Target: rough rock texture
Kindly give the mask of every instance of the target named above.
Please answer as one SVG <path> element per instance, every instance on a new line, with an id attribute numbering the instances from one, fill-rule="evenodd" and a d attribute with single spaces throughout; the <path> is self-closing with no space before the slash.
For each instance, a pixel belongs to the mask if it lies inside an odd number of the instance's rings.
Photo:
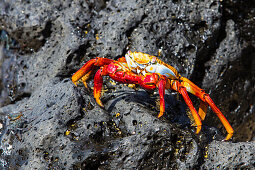
<path id="1" fill-rule="evenodd" d="M 210 144 L 208 149 L 207 151 L 206 160 L 203 166 L 202 165 L 202 169 L 224 169 L 228 168 L 233 169 L 252 169 L 254 168 L 255 158 L 255 143 L 251 142 L 227 143 L 218 142 L 215 141 Z"/>
<path id="2" fill-rule="evenodd" d="M 254 3 L 242 1 L 238 2 L 228 2 L 228 1 L 223 4 L 225 8 L 223 8 L 224 20 L 226 20 L 225 35 L 215 53 L 209 61 L 205 65 L 207 69 L 205 71 L 205 76 L 203 80 L 203 87 L 207 90 L 211 92 L 211 96 L 225 114 L 236 131 L 234 138 L 237 141 L 254 141 L 254 132 L 255 128 L 254 124 L 255 116 L 255 109 L 254 105 L 255 99 L 255 57 L 254 59 L 255 52 L 254 35 L 255 18 L 250 16 L 255 16 Z M 215 117 L 208 116 L 209 120 L 207 124 L 212 125 L 219 121 L 214 118 Z M 217 127 L 221 128 L 222 124 Z M 218 95 L 220 91 L 222 95 Z"/>
<path id="3" fill-rule="evenodd" d="M 243 141 L 254 141 L 255 87 L 255 59 L 254 25 L 255 4 L 241 1 L 215 1 L 209 0 L 201 1 L 146 1 L 138 0 L 122 1 L 118 0 L 104 1 L 41 1 L 0 1 L 0 8 L 0 126 L 0 164 L 1 169 L 114 169 L 177 169 L 254 168 L 254 142 L 239 142 Z M 166 93 L 166 114 L 158 120 L 158 94 L 148 93 L 142 89 L 136 91 L 120 84 L 116 84 L 106 77 L 104 79 L 105 90 L 102 98 L 105 108 L 100 108 L 93 99 L 93 91 L 80 84 L 76 87 L 69 78 L 88 60 L 97 56 L 115 59 L 124 55 L 128 50 L 145 52 L 154 55 L 178 69 L 180 73 L 208 91 L 213 99 L 236 130 L 233 140 L 237 143 L 217 141 L 224 138 L 225 132 L 217 117 L 209 110 L 201 133 L 197 136 L 186 113 L 186 106 L 182 100 L 177 100 L 174 93 Z M 93 80 L 88 85 L 93 88 Z M 197 106 L 195 97 L 191 97 Z"/>
<path id="4" fill-rule="evenodd" d="M 77 89 L 69 79 L 60 80 L 57 78 L 44 82 L 41 86 L 40 90 L 36 90 L 28 100 L 19 102 L 16 107 L 20 108 L 26 105 L 27 109 L 22 112 L 23 116 L 17 121 L 8 120 L 8 128 L 3 131 L 1 148 L 2 152 L 3 164 L 7 164 L 9 168 L 16 168 L 18 167 L 26 169 L 47 168 L 65 168 L 69 169 L 76 168 L 108 168 L 115 169 L 115 167 L 126 168 L 164 167 L 179 168 L 187 168 L 192 167 L 196 164 L 200 150 L 196 141 L 192 139 L 190 133 L 176 129 L 166 122 L 162 122 L 156 117 L 154 112 L 147 109 L 141 103 L 141 106 L 134 101 L 140 98 L 140 102 L 149 102 L 141 98 L 148 98 L 148 94 L 139 91 L 137 95 L 133 90 L 128 94 L 124 92 L 117 94 L 115 98 L 107 101 L 106 112 L 97 106 L 92 106 L 90 101 L 91 97 L 85 94 L 81 97 Z M 1 112 L 6 113 L 16 109 L 14 106 L 7 106 L 2 108 Z M 20 115 L 17 112 L 15 116 Z M 119 101 L 120 96 L 122 100 Z M 14 113 L 12 117 L 14 120 Z"/>

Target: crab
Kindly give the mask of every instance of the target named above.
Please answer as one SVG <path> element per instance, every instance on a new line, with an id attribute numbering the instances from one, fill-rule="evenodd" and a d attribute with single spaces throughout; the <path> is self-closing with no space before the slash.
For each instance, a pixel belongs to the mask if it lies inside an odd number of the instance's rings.
<path id="1" fill-rule="evenodd" d="M 147 90 L 152 91 L 158 89 L 159 94 L 160 98 L 160 113 L 158 114 L 158 118 L 164 114 L 165 110 L 165 101 L 164 97 L 166 89 L 176 91 L 182 95 L 185 102 L 189 108 L 194 119 L 194 123 L 197 128 L 195 133 L 198 134 L 201 130 L 202 126 L 202 122 L 205 118 L 207 109 L 209 105 L 213 111 L 218 117 L 224 126 L 228 134 L 225 138 L 225 140 L 229 140 L 233 136 L 234 131 L 228 121 L 207 93 L 202 89 L 197 86 L 187 78 L 181 76 L 175 68 L 167 64 L 160 60 L 156 57 L 145 53 L 139 52 L 134 52 L 128 51 L 124 58 L 123 56 L 117 60 L 114 60 L 106 58 L 97 57 L 86 62 L 72 77 L 72 81 L 76 86 L 78 82 L 82 81 L 85 87 L 88 88 L 87 82 L 92 76 L 95 72 L 94 81 L 94 97 L 99 106 L 104 107 L 102 101 L 100 100 L 103 83 L 103 76 L 108 76 L 112 79 L 118 82 L 126 84 L 132 84 L 139 85 L 143 88 Z M 197 112 L 193 105 L 192 101 L 189 97 L 188 92 L 198 97 L 201 101 L 199 107 L 199 111 Z"/>

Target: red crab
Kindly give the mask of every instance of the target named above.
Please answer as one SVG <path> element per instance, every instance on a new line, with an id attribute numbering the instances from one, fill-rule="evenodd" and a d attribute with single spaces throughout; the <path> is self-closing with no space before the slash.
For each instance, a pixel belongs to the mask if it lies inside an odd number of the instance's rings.
<path id="1" fill-rule="evenodd" d="M 163 62 L 154 56 L 140 52 L 133 52 L 129 51 L 125 56 L 121 58 L 116 61 L 111 59 L 98 57 L 90 60 L 81 67 L 72 77 L 72 80 L 75 86 L 80 79 L 83 83 L 87 89 L 86 81 L 92 76 L 92 74 L 96 71 L 94 79 L 94 97 L 99 105 L 103 108 L 103 105 L 100 99 L 103 82 L 103 76 L 110 76 L 114 80 L 121 83 L 130 84 L 136 84 L 147 90 L 153 90 L 158 89 L 160 97 L 160 112 L 158 117 L 161 117 L 165 111 L 165 102 L 164 97 L 165 93 L 165 89 L 174 90 L 180 93 L 183 97 L 191 112 L 195 122 L 197 129 L 196 133 L 199 133 L 201 129 L 202 123 L 206 115 L 206 111 L 209 104 L 224 126 L 228 134 L 224 140 L 229 140 L 232 136 L 234 131 L 229 123 L 225 117 L 220 110 L 219 110 L 210 97 L 205 91 L 197 86 L 189 80 L 178 73 L 176 69 L 169 65 Z M 198 113 L 192 103 L 189 97 L 187 91 L 198 97 L 201 101 Z"/>

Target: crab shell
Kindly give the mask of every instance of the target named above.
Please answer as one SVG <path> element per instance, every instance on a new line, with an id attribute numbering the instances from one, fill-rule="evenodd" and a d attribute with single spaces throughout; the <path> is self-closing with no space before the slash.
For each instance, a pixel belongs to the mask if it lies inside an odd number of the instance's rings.
<path id="1" fill-rule="evenodd" d="M 129 68 L 129 69 L 138 74 L 140 74 L 144 75 L 147 73 L 158 73 L 158 74 L 166 76 L 167 78 L 174 79 L 178 79 L 179 77 L 178 71 L 176 69 L 169 65 L 161 61 L 154 56 L 151 56 L 151 55 L 139 52 L 134 52 L 128 51 L 128 52 L 125 56 L 126 61 Z"/>

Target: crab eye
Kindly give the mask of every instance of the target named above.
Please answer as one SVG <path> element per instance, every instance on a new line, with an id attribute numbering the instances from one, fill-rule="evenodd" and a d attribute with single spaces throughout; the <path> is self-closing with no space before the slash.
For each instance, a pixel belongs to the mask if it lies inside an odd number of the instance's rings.
<path id="1" fill-rule="evenodd" d="M 156 63 L 156 57 L 154 57 L 151 59 L 151 63 L 154 64 Z"/>

